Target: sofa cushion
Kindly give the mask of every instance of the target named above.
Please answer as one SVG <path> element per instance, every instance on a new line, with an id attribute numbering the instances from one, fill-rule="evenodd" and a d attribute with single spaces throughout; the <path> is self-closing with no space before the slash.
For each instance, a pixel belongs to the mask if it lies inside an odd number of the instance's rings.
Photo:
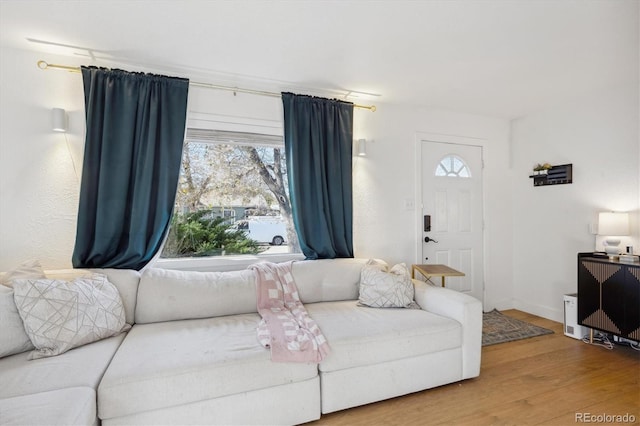
<path id="1" fill-rule="evenodd" d="M 93 274 L 88 277 L 82 277 L 69 281 L 45 279 L 22 279 L 14 280 L 14 296 L 19 313 L 24 323 L 25 329 L 36 349 L 29 355 L 30 359 L 59 355 L 73 348 L 97 341 L 117 334 L 129 327 L 125 321 L 124 307 L 117 288 L 103 274 Z"/>
<path id="2" fill-rule="evenodd" d="M 143 273 L 141 278 L 136 309 L 136 323 L 141 324 L 165 321 L 206 318 L 236 314 L 252 313 L 257 312 L 257 304 L 254 271 L 245 270 L 226 272 L 205 272 L 169 270 L 156 268 L 150 268 Z"/>
<path id="3" fill-rule="evenodd" d="M 317 376 L 317 364 L 276 363 L 270 362 L 270 352 L 259 344 L 256 337 L 256 327 L 260 318 L 258 314 L 237 315 L 211 318 L 135 325 L 130 332 L 115 356 L 98 389 L 99 418 L 104 419 L 124 416 L 144 411 L 192 403 L 198 401 L 307 380 Z"/>
<path id="4" fill-rule="evenodd" d="M 20 316 L 14 301 L 14 292 L 12 288 L 0 284 L 0 358 L 22 352 L 34 349 L 34 347 L 25 331 L 22 319 Z"/>
<path id="5" fill-rule="evenodd" d="M 293 263 L 292 272 L 298 288 L 301 301 L 306 304 L 327 301 L 352 300 L 358 298 L 358 289 L 362 267 L 367 263 L 368 259 L 343 258 L 338 259 L 306 260 Z"/>
<path id="6" fill-rule="evenodd" d="M 0 398 L 5 398 L 72 387 L 84 387 L 96 388 L 111 359 L 124 338 L 124 333 L 94 343 L 70 350 L 62 355 L 34 360 L 28 360 L 28 352 L 17 354 L 0 359 Z"/>
<path id="7" fill-rule="evenodd" d="M 461 325 L 456 321 L 418 309 L 389 308 L 381 309 L 359 306 L 357 301 L 343 301 L 311 304 L 306 305 L 309 314 L 317 323 L 329 342 L 332 351 L 319 365 L 320 372 L 332 371 L 390 361 L 460 347 L 462 343 L 462 334 Z"/>
<path id="8" fill-rule="evenodd" d="M 125 309 L 125 319 L 127 323 L 132 325 L 134 321 L 138 290 L 139 283 L 141 274 L 138 271 L 126 269 L 92 269 L 91 271 L 95 273 L 101 273 L 106 275 L 111 283 L 117 287 Z"/>
<path id="9" fill-rule="evenodd" d="M 34 349 L 34 347 L 26 332 L 21 318 L 14 301 L 13 282 L 14 279 L 45 278 L 44 272 L 38 260 L 28 260 L 12 270 L 0 273 L 0 358 L 22 352 Z"/>
<path id="10" fill-rule="evenodd" d="M 319 377 L 316 377 L 303 381 L 246 392 L 174 406 L 165 407 L 155 410 L 139 412 L 126 416 L 101 420 L 101 426 L 116 426 L 147 425 L 151 426 L 172 425 L 176 426 L 189 425 L 240 425 L 244 426 L 297 425 L 319 419 L 321 414 L 320 409 L 321 401 Z"/>
<path id="11" fill-rule="evenodd" d="M 0 407 L 2 425 L 92 425 L 97 423 L 96 408 L 96 395 L 94 389 L 87 387 L 75 387 L 3 399 L 0 399 Z"/>

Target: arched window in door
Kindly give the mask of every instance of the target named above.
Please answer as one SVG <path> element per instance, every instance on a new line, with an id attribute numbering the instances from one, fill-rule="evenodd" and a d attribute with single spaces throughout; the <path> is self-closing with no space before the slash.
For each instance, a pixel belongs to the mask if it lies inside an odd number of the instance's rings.
<path id="1" fill-rule="evenodd" d="M 442 177 L 448 177 L 471 178 L 471 171 L 462 158 L 452 154 L 448 155 L 441 159 L 436 168 L 435 172 L 435 176 Z"/>

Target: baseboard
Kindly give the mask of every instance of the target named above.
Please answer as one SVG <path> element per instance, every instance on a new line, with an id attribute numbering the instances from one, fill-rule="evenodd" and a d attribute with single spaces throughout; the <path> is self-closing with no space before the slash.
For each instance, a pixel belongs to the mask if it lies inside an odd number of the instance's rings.
<path id="1" fill-rule="evenodd" d="M 511 309 L 515 308 L 513 299 L 505 299 L 497 301 L 493 301 L 490 305 L 485 307 L 484 311 L 487 312 L 492 310 L 495 309 L 499 311 Z"/>
<path id="2" fill-rule="evenodd" d="M 558 310 L 554 309 L 544 306 L 532 304 L 518 299 L 513 299 L 513 308 L 518 310 L 542 317 L 550 320 L 562 323 L 564 320 L 564 314 L 562 310 Z"/>

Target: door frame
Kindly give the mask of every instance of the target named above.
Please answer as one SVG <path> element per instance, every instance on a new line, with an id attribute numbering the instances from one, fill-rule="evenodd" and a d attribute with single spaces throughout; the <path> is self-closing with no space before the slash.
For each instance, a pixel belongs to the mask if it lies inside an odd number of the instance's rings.
<path id="1" fill-rule="evenodd" d="M 475 146 L 481 147 L 482 165 L 482 217 L 483 221 L 482 234 L 482 248 L 483 252 L 482 261 L 483 265 L 482 286 L 482 300 L 483 306 L 486 292 L 487 256 L 486 257 L 487 239 L 487 234 L 485 224 L 487 183 L 485 171 L 485 161 L 489 150 L 488 141 L 484 138 L 443 134 L 424 132 L 416 132 L 415 141 L 415 162 L 414 166 L 415 174 L 415 216 L 414 220 L 415 250 L 414 257 L 417 264 L 423 263 L 422 258 L 422 237 L 423 233 L 422 224 L 422 214 L 424 207 L 422 196 L 423 192 L 422 175 L 422 146 L 423 142 L 445 143 Z"/>

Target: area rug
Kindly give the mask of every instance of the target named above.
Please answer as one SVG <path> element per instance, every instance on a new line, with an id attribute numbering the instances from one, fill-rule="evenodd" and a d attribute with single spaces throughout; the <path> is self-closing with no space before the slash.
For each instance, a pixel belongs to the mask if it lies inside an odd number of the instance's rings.
<path id="1" fill-rule="evenodd" d="M 531 324 L 524 321 L 509 317 L 494 309 L 495 310 L 483 314 L 482 346 L 486 346 L 529 338 L 547 334 L 552 334 L 554 331 Z"/>

